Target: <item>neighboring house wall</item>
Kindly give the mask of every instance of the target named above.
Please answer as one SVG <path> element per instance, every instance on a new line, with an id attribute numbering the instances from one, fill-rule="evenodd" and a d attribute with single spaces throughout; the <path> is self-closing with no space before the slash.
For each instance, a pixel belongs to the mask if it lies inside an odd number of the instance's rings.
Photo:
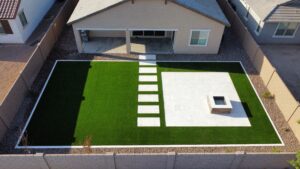
<path id="1" fill-rule="evenodd" d="M 169 1 L 166 6 L 164 0 L 136 0 L 133 5 L 130 1 L 120 5 L 119 5 L 102 12 L 83 19 L 76 22 L 73 25 L 77 42 L 79 38 L 76 32 L 79 29 L 120 29 L 124 30 L 133 29 L 159 29 L 172 30 L 176 29 L 174 44 L 174 53 L 202 53 L 213 54 L 218 53 L 219 48 L 225 26 L 222 24 L 205 16 L 199 14 Z M 191 29 L 201 29 L 210 30 L 210 33 L 207 46 L 199 47 L 201 46 L 189 46 L 191 33 Z"/>
<path id="2" fill-rule="evenodd" d="M 0 34 L 0 43 L 25 43 L 25 42 L 39 24 L 48 11 L 52 6 L 54 4 L 55 0 L 22 0 L 20 5 L 19 8 L 16 18 L 12 20 L 9 20 L 10 25 L 13 31 L 13 34 L 7 35 L 9 34 Z M 18 16 L 20 12 L 22 12 L 23 10 L 28 23 L 27 25 L 23 27 L 20 20 L 19 16 Z"/>
<path id="3" fill-rule="evenodd" d="M 12 30 L 13 34 L 3 34 L 5 33 L 1 34 L 0 32 L 0 43 L 22 43 L 24 42 L 22 38 L 22 36 L 19 29 L 16 19 L 12 20 L 8 20 L 10 26 Z"/>
<path id="4" fill-rule="evenodd" d="M 265 23 L 264 27 L 260 35 L 259 34 L 259 38 L 258 42 L 262 44 L 300 44 L 300 32 L 299 27 L 297 30 L 294 37 L 273 37 L 274 34 L 277 29 L 278 23 Z"/>
<path id="5" fill-rule="evenodd" d="M 300 44 L 300 31 L 298 28 L 297 31 L 294 37 L 283 37 L 277 38 L 279 37 L 273 37 L 278 25 L 278 23 L 275 23 L 263 22 L 263 19 L 260 18 L 251 7 L 246 4 L 241 0 L 229 0 L 235 7 L 237 13 L 243 22 L 247 27 L 249 31 L 258 43 L 263 44 Z M 259 23 L 261 27 L 261 31 L 258 33 L 256 30 Z M 248 18 L 247 16 L 246 18 L 247 14 L 248 12 Z"/>

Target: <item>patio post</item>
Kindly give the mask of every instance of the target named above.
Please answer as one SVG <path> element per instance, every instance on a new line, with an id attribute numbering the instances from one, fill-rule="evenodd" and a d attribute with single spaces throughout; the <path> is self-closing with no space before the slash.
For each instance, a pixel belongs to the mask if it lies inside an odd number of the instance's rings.
<path id="1" fill-rule="evenodd" d="M 73 28 L 74 36 L 75 34 L 75 39 L 77 47 L 79 53 L 82 53 L 83 52 L 82 41 L 80 35 L 79 30 L 77 30 Z"/>
<path id="2" fill-rule="evenodd" d="M 131 44 L 130 35 L 130 31 L 128 30 L 126 30 L 126 46 L 127 54 L 130 54 L 131 52 Z"/>

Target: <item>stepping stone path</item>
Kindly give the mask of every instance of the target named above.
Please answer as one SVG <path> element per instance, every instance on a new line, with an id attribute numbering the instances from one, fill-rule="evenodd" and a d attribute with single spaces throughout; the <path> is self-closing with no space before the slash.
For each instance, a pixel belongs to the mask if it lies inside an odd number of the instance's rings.
<path id="1" fill-rule="evenodd" d="M 139 82 L 157 82 L 157 75 L 139 75 Z"/>
<path id="2" fill-rule="evenodd" d="M 140 84 L 138 87 L 138 91 L 141 92 L 157 92 L 158 90 L 158 85 L 144 84 L 146 85 Z"/>
<path id="3" fill-rule="evenodd" d="M 156 61 L 140 61 L 139 64 L 141 66 L 156 66 Z"/>
<path id="4" fill-rule="evenodd" d="M 156 55 L 139 55 L 139 60 L 145 60 L 149 61 L 150 60 L 154 60 L 155 62 L 156 58 Z"/>
<path id="5" fill-rule="evenodd" d="M 137 120 L 137 126 L 140 127 L 160 127 L 160 120 L 159 113 L 160 115 L 159 96 L 159 92 L 158 81 L 157 72 L 156 55 L 139 55 L 139 74 L 138 97 L 138 104 L 137 111 L 138 115 L 143 115 L 143 117 L 138 117 Z M 151 115 L 150 117 L 148 116 Z"/>
<path id="6" fill-rule="evenodd" d="M 138 108 L 138 114 L 159 114 L 159 106 L 157 105 L 139 105 Z"/>
<path id="7" fill-rule="evenodd" d="M 154 117 L 155 118 L 147 117 L 138 117 L 138 127 L 160 127 L 160 118 Z"/>
<path id="8" fill-rule="evenodd" d="M 139 68 L 139 73 L 146 73 L 144 74 L 151 73 L 157 73 L 157 68 L 155 67 L 156 68 L 148 67 L 141 67 L 143 68 Z"/>
<path id="9" fill-rule="evenodd" d="M 138 97 L 138 101 L 141 102 L 158 102 L 159 101 L 159 97 L 158 94 L 139 94 Z"/>

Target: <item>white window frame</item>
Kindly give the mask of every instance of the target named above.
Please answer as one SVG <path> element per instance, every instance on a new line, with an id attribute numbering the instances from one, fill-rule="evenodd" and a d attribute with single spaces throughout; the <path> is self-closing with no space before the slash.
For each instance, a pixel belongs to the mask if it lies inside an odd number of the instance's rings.
<path id="1" fill-rule="evenodd" d="M 209 38 L 210 36 L 210 31 L 212 30 L 208 29 L 191 29 L 190 32 L 190 36 L 188 44 L 188 46 L 203 47 L 207 47 L 208 45 Z M 205 31 L 208 32 L 208 36 L 206 42 L 206 44 L 204 45 L 195 45 L 191 44 L 192 37 L 192 33 L 195 31 L 200 31 L 200 35 L 201 33 L 201 31 Z"/>
<path id="2" fill-rule="evenodd" d="M 276 30 L 275 30 L 273 35 L 272 38 L 294 38 L 299 28 L 300 23 L 297 22 L 298 25 L 297 26 L 295 30 L 295 31 L 292 36 L 288 36 L 282 35 L 284 36 L 276 35 L 276 33 L 279 27 L 280 23 L 285 23 L 283 22 L 279 22 L 277 25 Z M 286 23 L 290 23 L 292 22 L 288 22 Z"/>

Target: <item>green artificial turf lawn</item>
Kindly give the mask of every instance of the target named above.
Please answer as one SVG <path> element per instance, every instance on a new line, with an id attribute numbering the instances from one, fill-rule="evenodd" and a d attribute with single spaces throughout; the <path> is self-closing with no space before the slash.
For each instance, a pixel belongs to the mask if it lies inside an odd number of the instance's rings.
<path id="1" fill-rule="evenodd" d="M 158 78 L 160 102 L 160 115 L 139 115 L 139 117 L 161 117 L 161 127 L 155 128 L 141 128 L 137 127 L 138 84 L 138 62 L 58 62 L 54 71 L 30 122 L 25 133 L 28 139 L 28 144 L 34 146 L 55 146 L 82 145 L 86 137 L 91 137 L 92 145 L 167 145 L 212 144 L 266 144 L 281 143 L 251 85 L 239 63 L 188 63 L 168 62 L 158 63 Z M 250 127 L 165 127 L 161 74 L 165 71 L 193 72 L 197 71 L 218 72 L 229 72 L 232 80 L 239 95 L 252 126 Z"/>

